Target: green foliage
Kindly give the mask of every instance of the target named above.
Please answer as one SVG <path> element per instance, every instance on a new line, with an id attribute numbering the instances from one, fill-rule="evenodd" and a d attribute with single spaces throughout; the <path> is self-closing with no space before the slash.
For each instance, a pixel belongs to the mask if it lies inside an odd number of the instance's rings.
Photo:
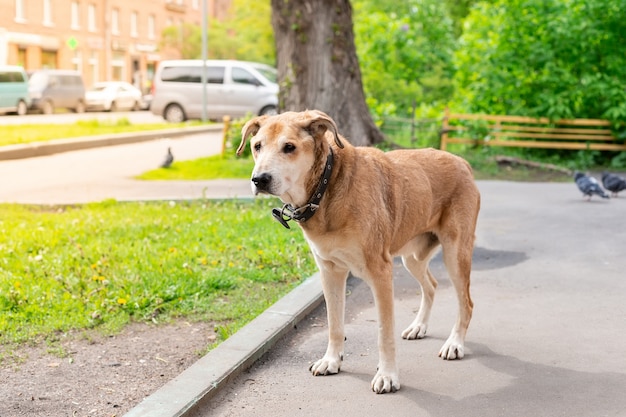
<path id="1" fill-rule="evenodd" d="M 600 0 L 498 0 L 494 4 L 480 3 L 472 10 L 465 23 L 465 28 L 456 57 L 457 70 L 455 80 L 457 87 L 455 99 L 456 106 L 470 112 L 523 115 L 553 118 L 603 118 L 612 120 L 618 129 L 626 118 L 626 56 L 623 52 L 624 36 L 626 32 L 626 1 L 608 2 Z"/>
<path id="2" fill-rule="evenodd" d="M 228 18 L 222 21 L 212 19 L 209 25 L 209 54 L 210 58 L 227 59 L 235 59 L 259 62 L 275 66 L 275 46 L 273 29 L 271 25 L 271 7 L 270 2 L 245 0 L 234 0 L 231 5 Z"/>
<path id="3" fill-rule="evenodd" d="M 262 2 L 247 0 L 233 0 L 227 18 L 223 20 L 211 19 L 208 24 L 207 43 L 207 57 L 211 59 L 234 59 L 259 62 L 271 65 L 275 65 L 275 51 L 273 30 L 271 24 L 271 7 L 269 2 Z M 177 50 L 183 59 L 200 59 L 202 55 L 202 27 L 189 23 L 185 23 L 180 26 L 171 26 L 163 30 L 161 38 L 161 47 Z"/>
<path id="4" fill-rule="evenodd" d="M 251 158 L 237 157 L 232 152 L 223 156 L 217 155 L 186 161 L 177 161 L 167 168 L 161 168 L 149 171 L 142 174 L 137 177 L 138 179 L 149 180 L 208 180 L 225 178 L 248 179 L 254 167 L 254 163 Z"/>
<path id="5" fill-rule="evenodd" d="M 380 3 L 372 0 L 354 0 L 354 21 L 355 41 L 360 62 L 363 82 L 369 107 L 377 116 L 388 115 L 411 116 L 413 104 L 431 106 L 447 102 L 452 93 L 451 79 L 453 74 L 452 62 L 455 45 L 452 22 L 448 16 L 444 3 L 434 0 L 416 0 Z"/>
<path id="6" fill-rule="evenodd" d="M 190 23 L 186 22 L 179 25 L 175 25 L 167 27 L 162 31 L 160 44 L 161 48 L 169 48 L 177 50 L 179 52 L 182 59 L 196 59 L 201 57 L 202 45 L 202 32 L 201 27 Z"/>
<path id="7" fill-rule="evenodd" d="M 147 321 L 164 320 L 173 316 L 199 317 L 224 324 L 235 330 L 269 306 L 279 297 L 312 273 L 315 267 L 301 233 L 284 229 L 271 220 L 270 209 L 279 203 L 272 199 L 259 199 L 254 201 L 117 203 L 113 201 L 70 207 L 52 207 L 0 205 L 0 323 L 0 344 L 33 340 L 60 332 L 90 328 L 112 329 L 132 320 Z"/>

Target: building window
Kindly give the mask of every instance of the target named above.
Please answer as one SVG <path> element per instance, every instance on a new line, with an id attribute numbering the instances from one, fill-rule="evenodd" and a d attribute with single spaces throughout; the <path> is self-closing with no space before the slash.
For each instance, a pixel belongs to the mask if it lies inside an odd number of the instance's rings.
<path id="1" fill-rule="evenodd" d="M 79 30 L 80 28 L 80 9 L 79 2 L 77 1 L 72 1 L 71 6 L 71 29 L 75 30 Z"/>
<path id="2" fill-rule="evenodd" d="M 91 32 L 97 32 L 96 13 L 96 5 L 94 4 L 89 4 L 88 7 L 88 30 Z"/>
<path id="3" fill-rule="evenodd" d="M 43 0 L 43 25 L 46 26 L 53 26 L 52 11 L 52 0 Z"/>
<path id="4" fill-rule="evenodd" d="M 98 71 L 99 67 L 98 53 L 92 50 L 91 55 L 91 56 L 88 62 L 90 69 L 91 76 L 91 80 L 92 84 L 99 82 L 99 75 Z"/>
<path id="5" fill-rule="evenodd" d="M 138 37 L 138 14 L 135 10 L 131 13 L 130 26 L 130 35 L 135 38 Z"/>
<path id="6" fill-rule="evenodd" d="M 118 35 L 120 34 L 119 19 L 119 10 L 117 9 L 113 9 L 111 13 L 111 30 L 113 34 Z"/>
<path id="7" fill-rule="evenodd" d="M 152 40 L 155 39 L 155 35 L 156 31 L 155 30 L 155 16 L 151 14 L 151 15 L 148 16 L 148 34 L 147 32 L 148 39 Z"/>
<path id="8" fill-rule="evenodd" d="M 57 51 L 46 50 L 42 50 L 41 55 L 41 68 L 44 69 L 57 69 Z"/>
<path id="9" fill-rule="evenodd" d="M 17 64 L 25 68 L 27 68 L 26 65 L 26 49 L 23 47 L 19 47 L 18 50 L 17 56 L 18 56 Z"/>
<path id="10" fill-rule="evenodd" d="M 72 64 L 72 69 L 73 69 L 77 71 L 82 72 L 82 56 L 80 51 L 76 50 L 75 49 L 74 54 L 74 55 L 71 60 Z"/>
<path id="11" fill-rule="evenodd" d="M 125 81 L 124 72 L 125 74 L 125 55 L 122 53 L 114 52 L 112 58 L 111 64 L 112 76 L 112 81 Z"/>
<path id="12" fill-rule="evenodd" d="M 21 23 L 26 22 L 25 11 L 25 6 L 24 4 L 25 0 L 16 0 L 15 3 L 15 21 Z"/>

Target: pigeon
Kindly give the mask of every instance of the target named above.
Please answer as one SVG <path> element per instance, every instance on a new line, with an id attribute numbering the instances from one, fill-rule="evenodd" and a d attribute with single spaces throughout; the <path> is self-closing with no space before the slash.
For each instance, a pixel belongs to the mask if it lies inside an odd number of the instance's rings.
<path id="1" fill-rule="evenodd" d="M 174 161 L 174 157 L 171 151 L 171 148 L 169 147 L 168 146 L 167 153 L 164 160 L 161 165 L 161 168 L 169 168 L 173 162 Z"/>
<path id="2" fill-rule="evenodd" d="M 611 192 L 613 197 L 617 197 L 618 193 L 621 191 L 626 190 L 626 179 L 617 175 L 604 171 L 602 174 L 602 183 L 605 189 Z"/>
<path id="3" fill-rule="evenodd" d="M 587 196 L 589 202 L 594 194 L 606 199 L 610 198 L 608 194 L 604 191 L 595 178 L 584 174 L 580 172 L 576 171 L 574 177 L 576 183 L 578 187 L 583 194 L 583 196 Z"/>

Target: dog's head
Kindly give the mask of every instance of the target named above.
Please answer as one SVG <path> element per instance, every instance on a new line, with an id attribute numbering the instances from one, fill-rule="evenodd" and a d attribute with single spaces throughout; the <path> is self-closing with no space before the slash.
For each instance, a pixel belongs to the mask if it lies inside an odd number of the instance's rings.
<path id="1" fill-rule="evenodd" d="M 304 204 L 309 198 L 308 191 L 312 178 L 317 179 L 327 157 L 329 144 L 325 134 L 331 133 L 338 147 L 344 146 L 338 134 L 335 122 L 327 115 L 320 111 L 306 111 L 302 112 L 288 112 L 273 116 L 260 116 L 252 119 L 245 124 L 242 130 L 242 140 L 236 154 L 240 154 L 245 147 L 247 139 L 251 137 L 250 144 L 255 164 L 251 179 L 253 194 L 265 193 L 277 196 L 284 202 L 296 205 Z"/>

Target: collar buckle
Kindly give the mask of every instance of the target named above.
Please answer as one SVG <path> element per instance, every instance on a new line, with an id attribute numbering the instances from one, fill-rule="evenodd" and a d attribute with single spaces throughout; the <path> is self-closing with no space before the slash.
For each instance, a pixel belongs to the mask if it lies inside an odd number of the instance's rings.
<path id="1" fill-rule="evenodd" d="M 320 206 L 320 202 L 328 185 L 332 171 L 333 163 L 334 160 L 332 148 L 330 148 L 326 163 L 324 172 L 316 190 L 313 194 L 308 203 L 303 206 L 296 208 L 289 204 L 284 204 L 281 209 L 275 208 L 272 211 L 273 217 L 286 228 L 289 229 L 288 221 L 294 220 L 299 223 L 304 222 L 312 217 Z"/>

